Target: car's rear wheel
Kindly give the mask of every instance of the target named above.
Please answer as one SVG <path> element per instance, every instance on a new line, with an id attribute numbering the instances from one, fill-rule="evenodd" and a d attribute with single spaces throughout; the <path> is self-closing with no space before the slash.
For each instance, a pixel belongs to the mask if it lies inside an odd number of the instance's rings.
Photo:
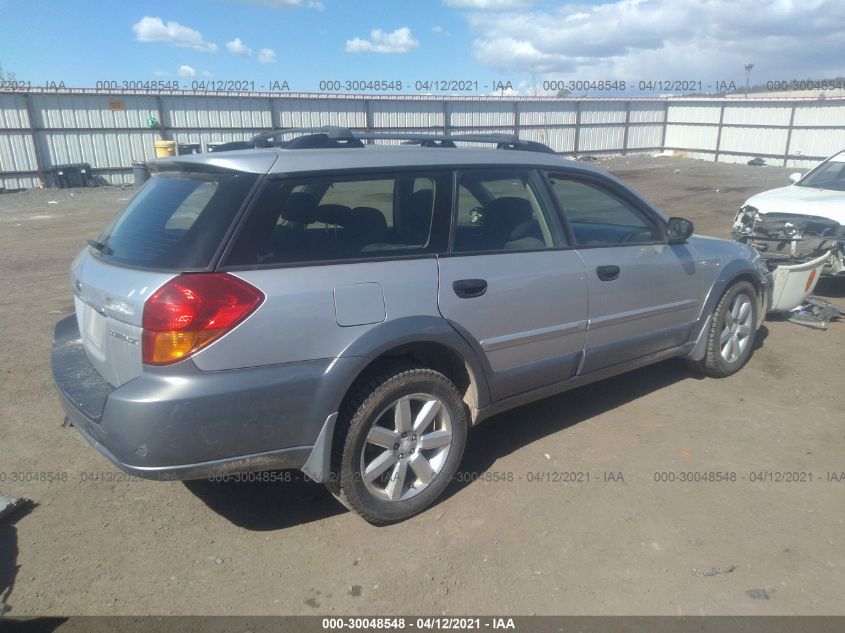
<path id="1" fill-rule="evenodd" d="M 332 482 L 329 488 L 344 504 L 371 523 L 382 524 L 406 519 L 422 511 L 440 496 L 456 472 L 466 442 L 467 424 L 462 400 L 454 384 L 437 371 L 415 366 L 397 366 L 360 385 L 342 412 L 333 450 Z"/>
<path id="2" fill-rule="evenodd" d="M 754 287 L 750 282 L 741 281 L 732 285 L 723 295 L 713 314 L 709 332 L 707 349 L 704 359 L 691 364 L 706 375 L 713 377 L 726 377 L 738 372 L 750 358 L 756 334 L 756 326 L 758 318 L 758 297 Z"/>

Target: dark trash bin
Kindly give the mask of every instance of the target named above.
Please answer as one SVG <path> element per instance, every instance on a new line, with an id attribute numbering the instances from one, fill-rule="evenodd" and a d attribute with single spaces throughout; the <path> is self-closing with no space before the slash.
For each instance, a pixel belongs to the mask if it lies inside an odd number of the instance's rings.
<path id="1" fill-rule="evenodd" d="M 145 162 L 137 161 L 132 162 L 132 169 L 134 185 L 137 188 L 143 185 L 150 177 L 150 172 Z"/>
<path id="2" fill-rule="evenodd" d="M 92 176 L 90 164 L 86 163 L 54 165 L 48 169 L 51 178 L 51 186 L 61 188 L 82 187 L 93 186 L 97 183 Z"/>

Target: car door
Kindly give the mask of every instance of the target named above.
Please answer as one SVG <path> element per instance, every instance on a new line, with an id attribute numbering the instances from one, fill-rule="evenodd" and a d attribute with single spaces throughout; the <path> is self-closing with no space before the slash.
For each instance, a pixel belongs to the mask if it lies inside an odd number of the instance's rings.
<path id="1" fill-rule="evenodd" d="M 586 267 L 589 298 L 589 310 L 584 362 L 581 373 L 586 373 L 675 347 L 688 341 L 700 311 L 702 289 L 694 255 L 686 244 L 667 244 L 664 220 L 618 183 L 596 176 L 549 173 L 551 188 L 568 222 L 575 245 Z"/>
<path id="2" fill-rule="evenodd" d="M 456 199 L 450 252 L 439 258 L 439 309 L 458 331 L 481 351 L 493 399 L 497 400 L 568 379 L 576 372 L 585 341 L 587 318 L 587 285 L 584 265 L 567 240 L 563 226 L 539 174 L 532 170 L 517 168 L 464 170 L 456 174 Z"/>

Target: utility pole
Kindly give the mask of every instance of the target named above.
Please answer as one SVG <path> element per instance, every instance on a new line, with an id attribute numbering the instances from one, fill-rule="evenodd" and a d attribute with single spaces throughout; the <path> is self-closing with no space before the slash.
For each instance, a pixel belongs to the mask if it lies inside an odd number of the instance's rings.
<path id="1" fill-rule="evenodd" d="M 755 65 L 752 63 L 746 63 L 744 66 L 746 73 L 746 81 L 745 98 L 748 98 L 748 96 L 750 85 L 750 79 L 751 71 Z"/>

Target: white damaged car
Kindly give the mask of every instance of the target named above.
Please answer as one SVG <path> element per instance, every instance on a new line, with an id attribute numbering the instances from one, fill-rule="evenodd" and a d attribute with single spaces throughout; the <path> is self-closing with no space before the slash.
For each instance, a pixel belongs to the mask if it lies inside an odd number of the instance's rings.
<path id="1" fill-rule="evenodd" d="M 773 312 L 789 311 L 802 304 L 812 292 L 821 274 L 842 275 L 845 271 L 845 150 L 830 157 L 806 174 L 794 173 L 790 177 L 794 184 L 760 193 L 748 199 L 740 209 L 734 220 L 732 233 L 735 240 L 752 245 L 761 255 L 774 275 Z"/>

